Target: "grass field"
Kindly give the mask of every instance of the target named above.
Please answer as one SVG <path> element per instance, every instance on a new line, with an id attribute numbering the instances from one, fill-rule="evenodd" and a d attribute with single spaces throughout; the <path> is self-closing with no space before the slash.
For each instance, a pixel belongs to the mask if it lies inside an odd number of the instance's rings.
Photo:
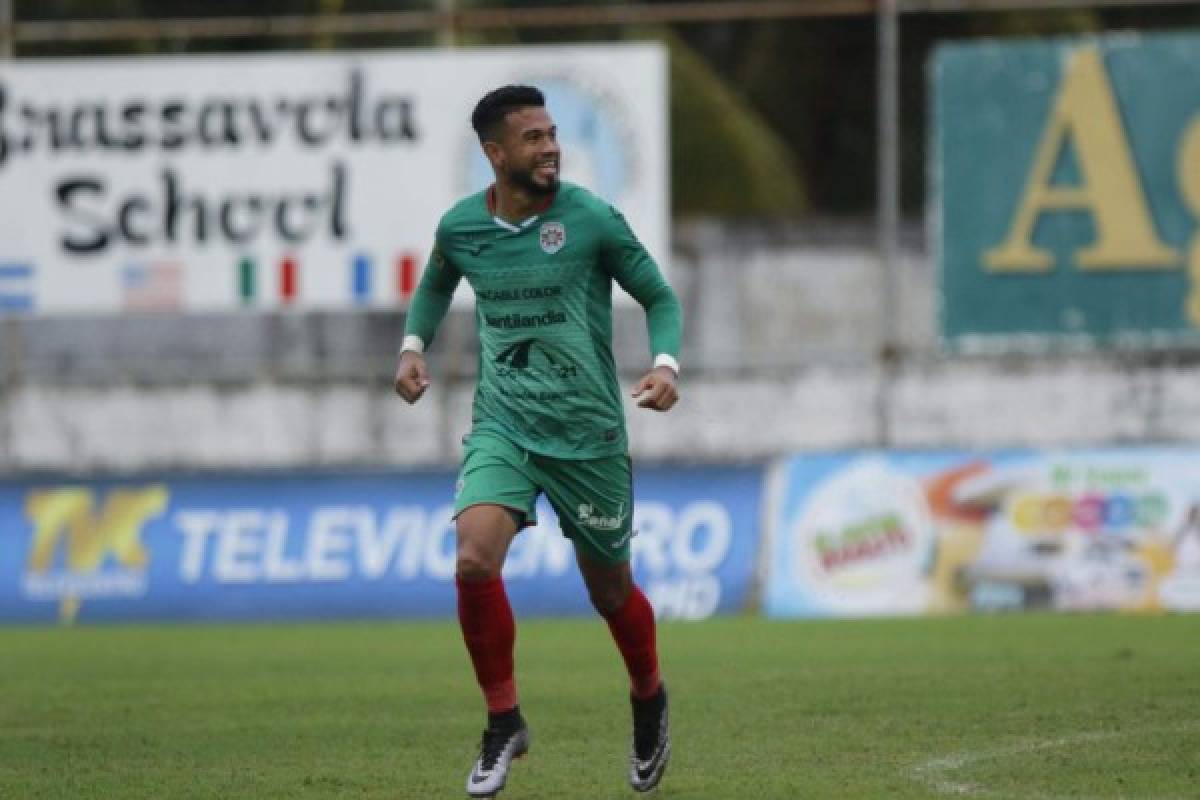
<path id="1" fill-rule="evenodd" d="M 1035 616 L 789 623 L 742 619 L 661 626 L 661 650 L 673 697 L 675 756 L 662 786 L 652 797 L 703 800 L 787 798 L 1200 798 L 1200 617 Z M 0 798 L 459 798 L 483 719 L 457 629 L 448 623 L 218 627 L 99 627 L 68 629 L 0 629 Z M 502 800 L 634 797 L 625 782 L 629 726 L 622 669 L 601 622 L 580 620 L 521 623 L 518 642 L 519 686 L 534 738 L 531 754 L 515 766 Z"/>

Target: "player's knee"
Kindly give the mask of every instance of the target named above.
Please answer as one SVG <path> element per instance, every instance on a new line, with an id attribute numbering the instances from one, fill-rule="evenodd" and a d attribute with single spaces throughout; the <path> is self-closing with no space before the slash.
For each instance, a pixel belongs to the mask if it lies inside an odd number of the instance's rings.
<path id="1" fill-rule="evenodd" d="M 456 525 L 457 542 L 456 573 L 459 577 L 468 580 L 483 580 L 500 576 L 508 541 L 514 535 L 511 529 L 513 522 L 506 509 L 488 506 L 476 506 L 468 509 L 457 518 Z"/>
<path id="2" fill-rule="evenodd" d="M 610 616 L 621 610 L 627 601 L 631 590 L 631 586 L 622 581 L 614 581 L 600 585 L 588 587 L 590 600 L 596 611 L 603 616 Z"/>
<path id="3" fill-rule="evenodd" d="M 467 543 L 460 543 L 456 557 L 456 575 L 465 580 L 483 580 L 493 578 L 500 575 L 502 564 L 483 549 Z"/>
<path id="4" fill-rule="evenodd" d="M 502 559 L 486 542 L 486 538 L 474 534 L 469 526 L 463 526 L 460 521 L 457 540 L 456 559 L 456 576 L 466 580 L 484 580 L 499 576 L 502 568 Z"/>
<path id="5" fill-rule="evenodd" d="M 456 575 L 461 579 L 468 581 L 486 580 L 500 576 L 501 569 L 492 564 L 488 560 L 460 554 L 456 562 Z"/>

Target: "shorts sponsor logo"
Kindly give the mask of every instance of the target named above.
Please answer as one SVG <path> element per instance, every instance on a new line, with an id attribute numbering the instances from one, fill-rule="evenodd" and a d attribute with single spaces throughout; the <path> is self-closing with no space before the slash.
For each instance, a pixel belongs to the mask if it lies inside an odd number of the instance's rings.
<path id="1" fill-rule="evenodd" d="M 595 530 L 615 531 L 620 529 L 624 524 L 628 516 L 625 511 L 625 504 L 623 503 L 619 506 L 615 515 L 605 516 L 596 510 L 592 504 L 583 503 L 578 505 L 577 514 L 577 520 L 582 524 Z M 620 547 L 620 544 L 614 546 Z"/>
<path id="2" fill-rule="evenodd" d="M 545 222 L 541 227 L 539 233 L 540 244 L 543 251 L 548 254 L 552 255 L 558 252 L 565 244 L 566 233 L 564 225 L 559 222 Z"/>
<path id="3" fill-rule="evenodd" d="M 635 530 L 631 529 L 620 538 L 610 544 L 611 549 L 617 550 L 624 546 L 636 532 Z"/>

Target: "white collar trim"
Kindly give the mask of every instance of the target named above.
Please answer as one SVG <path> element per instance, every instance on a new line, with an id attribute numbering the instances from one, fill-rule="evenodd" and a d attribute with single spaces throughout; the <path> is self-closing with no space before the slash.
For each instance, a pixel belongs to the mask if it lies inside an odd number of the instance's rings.
<path id="1" fill-rule="evenodd" d="M 515 225 L 497 216 L 493 216 L 493 221 L 499 226 L 511 232 L 518 232 L 529 227 L 538 219 L 540 215 L 534 215 L 521 222 L 519 225 Z"/>

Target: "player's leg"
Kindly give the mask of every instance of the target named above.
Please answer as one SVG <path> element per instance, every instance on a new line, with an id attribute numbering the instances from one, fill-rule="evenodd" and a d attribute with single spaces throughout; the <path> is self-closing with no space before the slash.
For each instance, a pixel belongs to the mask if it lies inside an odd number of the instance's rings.
<path id="1" fill-rule="evenodd" d="M 631 463 L 626 455 L 598 459 L 550 462 L 539 459 L 543 486 L 560 519 L 564 534 L 573 540 L 580 570 L 594 607 L 606 621 L 629 674 L 634 723 L 630 783 L 637 791 L 647 791 L 658 784 L 671 754 L 666 691 L 659 672 L 654 611 L 645 596 L 633 581 L 630 564 L 632 529 L 632 496 Z"/>
<path id="2" fill-rule="evenodd" d="M 657 694 L 661 684 L 657 653 L 654 612 L 646 597 L 634 583 L 629 561 L 615 564 L 601 562 L 587 549 L 576 544 L 577 561 L 593 606 L 605 620 L 625 663 L 630 680 L 632 696 L 638 699 L 647 699 Z"/>
<path id="3" fill-rule="evenodd" d="M 518 705 L 513 663 L 515 640 L 515 622 L 501 574 L 505 558 L 515 535 L 526 522 L 532 523 L 537 487 L 521 469 L 522 455 L 507 452 L 513 446 L 472 437 L 469 441 L 460 478 L 456 507 L 457 556 L 456 577 L 459 619 L 465 643 L 488 709 L 488 723 L 482 737 L 480 753 L 467 780 L 468 795 L 479 797 L 491 797 L 505 785 L 511 761 L 527 752 L 530 736 Z"/>
<path id="4" fill-rule="evenodd" d="M 456 520 L 457 543 L 456 582 L 460 625 L 489 713 L 510 712 L 517 704 L 513 666 L 513 650 L 515 642 L 515 622 L 500 572 L 508 549 L 517 532 L 517 525 L 509 509 L 498 505 L 476 504 L 464 510 Z"/>
<path id="5" fill-rule="evenodd" d="M 633 719 L 633 741 L 630 759 L 630 784 L 637 791 L 648 791 L 659 784 L 671 754 L 667 692 L 659 671 L 654 613 L 647 599 L 633 581 L 629 562 L 610 564 L 592 560 L 594 555 L 576 539 L 577 560 L 594 607 L 604 618 L 626 666 L 631 685 L 630 699 Z"/>

